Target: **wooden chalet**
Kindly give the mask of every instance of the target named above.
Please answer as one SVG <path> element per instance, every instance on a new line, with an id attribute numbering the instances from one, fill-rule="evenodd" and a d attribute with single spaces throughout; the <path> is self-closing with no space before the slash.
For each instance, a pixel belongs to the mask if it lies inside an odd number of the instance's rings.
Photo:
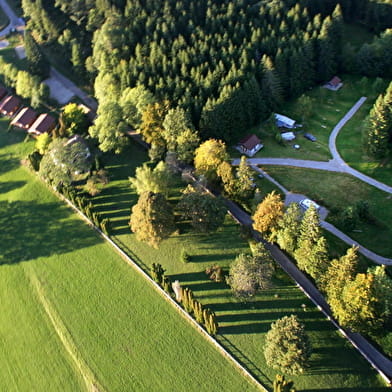
<path id="1" fill-rule="evenodd" d="M 54 129 L 56 125 L 56 121 L 53 117 L 48 114 L 45 113 L 38 116 L 38 118 L 36 119 L 28 130 L 28 133 L 32 134 L 37 136 L 43 133 L 50 132 Z"/>
<path id="2" fill-rule="evenodd" d="M 243 153 L 249 157 L 251 157 L 259 151 L 263 146 L 260 139 L 255 135 L 254 134 L 250 135 L 249 135 L 240 141 L 237 147 L 238 150 L 242 153 Z"/>
<path id="3" fill-rule="evenodd" d="M 26 107 L 24 107 L 18 112 L 11 122 L 11 125 L 24 130 L 28 130 L 36 119 L 38 115 L 35 111 L 30 108 Z"/>
<path id="4" fill-rule="evenodd" d="M 0 105 L 0 113 L 5 116 L 12 117 L 16 112 L 21 105 L 21 100 L 18 98 L 14 96 L 10 95 L 11 96 L 7 96 L 1 100 Z"/>

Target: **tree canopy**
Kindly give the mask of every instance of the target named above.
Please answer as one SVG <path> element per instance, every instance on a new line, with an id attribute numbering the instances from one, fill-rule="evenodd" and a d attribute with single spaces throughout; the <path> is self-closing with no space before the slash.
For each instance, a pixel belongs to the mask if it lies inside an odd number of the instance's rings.
<path id="1" fill-rule="evenodd" d="M 135 234 L 137 239 L 146 243 L 155 248 L 157 248 L 162 241 L 170 236 L 175 230 L 174 218 L 172 208 L 161 193 L 143 192 L 140 196 L 137 204 L 133 206 L 129 224 L 131 229 Z"/>
<path id="2" fill-rule="evenodd" d="M 308 365 L 309 360 L 311 353 L 311 346 L 309 338 L 305 331 L 304 325 L 299 320 L 297 316 L 292 315 L 290 316 L 285 316 L 271 325 L 271 329 L 267 332 L 264 350 L 264 354 L 266 359 L 267 365 L 284 373 L 293 375 L 303 373 Z"/>

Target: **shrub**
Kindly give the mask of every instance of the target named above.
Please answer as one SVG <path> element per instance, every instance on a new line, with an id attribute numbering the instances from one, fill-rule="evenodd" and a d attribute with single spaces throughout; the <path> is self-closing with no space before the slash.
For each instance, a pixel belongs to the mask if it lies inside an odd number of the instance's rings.
<path id="1" fill-rule="evenodd" d="M 150 272 L 151 272 L 151 276 L 154 281 L 160 285 L 162 284 L 165 270 L 163 268 L 161 264 L 157 263 L 153 263 Z"/>
<path id="2" fill-rule="evenodd" d="M 184 263 L 186 263 L 190 262 L 191 259 L 189 254 L 187 253 L 185 249 L 182 249 L 182 251 L 180 257 L 180 261 Z"/>
<path id="3" fill-rule="evenodd" d="M 193 292 L 188 288 L 183 288 L 181 298 L 182 296 L 182 304 L 184 308 L 188 313 L 192 313 L 193 309 L 193 303 L 194 301 L 193 296 Z"/>
<path id="4" fill-rule="evenodd" d="M 199 324 L 203 324 L 204 322 L 204 317 L 203 308 L 202 304 L 198 301 L 197 300 L 193 300 L 193 312 L 196 320 Z"/>
<path id="5" fill-rule="evenodd" d="M 224 282 L 224 272 L 222 268 L 218 265 L 212 265 L 214 266 L 207 267 L 205 271 L 207 275 L 208 275 L 210 279 L 216 282 Z"/>
<path id="6" fill-rule="evenodd" d="M 111 220 L 110 222 L 109 218 L 106 218 L 101 221 L 101 229 L 108 237 L 111 233 Z M 88 206 L 87 205 L 86 210 L 91 211 L 90 207 Z"/>

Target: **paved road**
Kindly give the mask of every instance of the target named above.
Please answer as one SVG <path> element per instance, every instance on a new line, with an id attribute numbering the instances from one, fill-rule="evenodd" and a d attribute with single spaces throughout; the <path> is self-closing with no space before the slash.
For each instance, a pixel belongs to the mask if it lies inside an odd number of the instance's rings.
<path id="1" fill-rule="evenodd" d="M 90 96 L 79 88 L 70 80 L 63 75 L 55 69 L 56 68 L 51 67 L 50 74 L 51 76 L 56 78 L 57 79 L 68 89 L 73 92 L 73 94 L 79 97 L 86 105 L 87 106 L 95 112 L 97 111 L 98 105 L 95 99 Z"/>
<path id="2" fill-rule="evenodd" d="M 5 36 L 11 32 L 11 30 L 25 25 L 24 21 L 17 16 L 13 11 L 12 9 L 5 0 L 0 0 L 0 6 L 3 10 L 4 12 L 7 16 L 10 22 L 7 27 L 3 29 L 0 33 L 0 37 L 1 37 Z"/>

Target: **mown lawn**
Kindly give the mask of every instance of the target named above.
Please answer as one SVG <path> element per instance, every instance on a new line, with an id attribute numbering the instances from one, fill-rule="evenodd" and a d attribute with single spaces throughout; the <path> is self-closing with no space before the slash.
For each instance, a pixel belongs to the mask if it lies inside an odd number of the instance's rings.
<path id="1" fill-rule="evenodd" d="M 20 143 L 24 136 L 16 133 L 5 133 L 4 119 L 0 121 L 0 219 L 2 227 L 0 282 L 2 313 L 0 320 L 0 343 L 3 354 L 0 359 L 0 391 L 68 391 L 86 390 L 78 367 L 67 349 L 73 353 L 79 364 L 84 362 L 102 391 L 231 391 L 256 390 L 251 384 L 151 287 L 149 283 L 129 266 L 85 224 L 56 198 L 39 180 L 19 165 L 19 160 L 31 147 L 31 143 Z M 46 313 L 41 301 L 49 302 L 52 312 Z M 66 331 L 65 344 L 56 331 Z M 36 289 L 35 280 L 39 280 L 40 290 Z"/>
<path id="2" fill-rule="evenodd" d="M 392 214 L 391 197 L 390 195 L 348 175 L 309 169 L 269 166 L 263 169 L 289 190 L 295 193 L 301 193 L 318 202 L 330 210 L 330 214 L 327 219 L 339 227 L 339 218 L 343 209 L 349 206 L 353 206 L 357 202 L 361 200 L 369 201 L 371 214 L 376 218 L 376 223 L 372 224 L 361 222 L 358 224 L 357 231 L 347 232 L 347 234 L 362 244 L 375 252 L 387 257 L 392 257 L 392 244 L 390 240 L 392 235 Z M 345 233 L 346 231 L 342 226 L 341 228 Z"/>
<path id="3" fill-rule="evenodd" d="M 219 340 L 245 365 L 262 381 L 270 385 L 276 372 L 266 366 L 263 354 L 263 342 L 272 322 L 285 315 L 295 313 L 304 321 L 311 336 L 314 348 L 310 370 L 302 376 L 293 378 L 300 390 L 312 390 L 357 391 L 359 387 L 366 391 L 385 390 L 379 380 L 366 362 L 337 333 L 323 316 L 285 275 L 279 271 L 275 281 L 276 287 L 256 297 L 249 303 L 244 303 L 234 298 L 226 284 L 210 281 L 204 272 L 206 267 L 217 264 L 227 271 L 231 262 L 239 253 L 248 251 L 248 244 L 240 238 L 238 226 L 228 217 L 223 228 L 212 235 L 201 235 L 192 233 L 186 225 L 181 225 L 181 234 L 164 241 L 158 250 L 153 249 L 135 239 L 128 226 L 131 206 L 137 201 L 137 195 L 130 189 L 128 178 L 134 174 L 135 166 L 129 162 L 129 157 L 136 157 L 143 154 L 137 147 L 133 147 L 120 156 L 114 157 L 106 156 L 106 167 L 112 176 L 109 186 L 93 200 L 97 208 L 105 217 L 109 217 L 114 223 L 114 239 L 138 261 L 147 271 L 153 262 L 161 263 L 173 280 L 178 279 L 183 285 L 192 289 L 196 298 L 213 309 L 217 314 L 220 327 Z M 191 261 L 187 263 L 180 262 L 180 255 L 183 248 L 191 255 Z M 172 202 L 178 195 L 178 188 L 171 196 Z M 306 311 L 303 310 L 302 304 L 306 304 Z"/>

